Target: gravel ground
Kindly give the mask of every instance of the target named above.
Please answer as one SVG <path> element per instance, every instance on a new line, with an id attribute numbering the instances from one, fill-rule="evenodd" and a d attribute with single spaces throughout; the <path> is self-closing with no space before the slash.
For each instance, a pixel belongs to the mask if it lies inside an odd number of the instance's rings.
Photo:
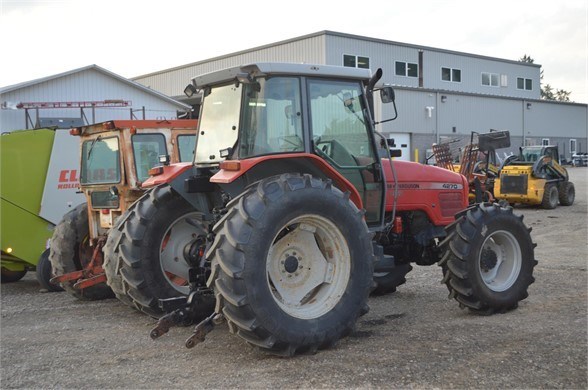
<path id="1" fill-rule="evenodd" d="M 177 328 L 155 342 L 147 336 L 155 321 L 111 299 L 97 302 L 81 302 L 66 293 L 41 293 L 32 272 L 19 282 L 1 286 L 1 320 L 0 324 L 1 370 L 0 388 L 51 388 L 92 389 L 103 388 L 152 389 L 175 388 L 448 388 L 549 388 L 588 389 L 587 370 L 587 288 L 587 196 L 588 168 L 570 168 L 569 172 L 576 187 L 576 203 L 572 206 L 548 211 L 531 207 L 517 207 L 516 212 L 524 215 L 526 223 L 533 227 L 532 237 L 538 245 L 535 254 L 539 262 L 535 270 L 536 282 L 529 289 L 530 296 L 514 311 L 487 317 L 475 315 L 460 309 L 455 301 L 447 299 L 447 288 L 440 283 L 440 267 L 416 267 L 407 277 L 408 281 L 394 294 L 370 299 L 371 312 L 361 318 L 353 335 L 339 342 L 335 348 L 310 355 L 282 358 L 265 354 L 249 347 L 223 325 L 208 335 L 206 341 L 190 350 L 183 346 L 192 328 Z"/>

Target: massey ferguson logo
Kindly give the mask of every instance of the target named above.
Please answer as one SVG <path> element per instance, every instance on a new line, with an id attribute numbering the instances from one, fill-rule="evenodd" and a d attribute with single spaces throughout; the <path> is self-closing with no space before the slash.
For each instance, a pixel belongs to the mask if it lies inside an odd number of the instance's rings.
<path id="1" fill-rule="evenodd" d="M 79 188 L 79 179 L 77 174 L 77 170 L 60 170 L 59 181 L 57 188 L 62 189 Z"/>
<path id="2" fill-rule="evenodd" d="M 463 185 L 454 183 L 439 183 L 422 182 L 418 183 L 399 183 L 398 186 L 399 189 L 410 190 L 459 190 L 463 189 Z M 388 189 L 393 189 L 395 185 L 388 183 L 387 186 Z"/>

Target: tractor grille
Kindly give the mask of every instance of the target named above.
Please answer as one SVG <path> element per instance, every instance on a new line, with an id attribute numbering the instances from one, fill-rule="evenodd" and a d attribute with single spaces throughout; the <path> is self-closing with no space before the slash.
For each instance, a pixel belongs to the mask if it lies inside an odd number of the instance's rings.
<path id="1" fill-rule="evenodd" d="M 524 174 L 525 175 L 511 176 L 505 175 L 501 175 L 500 179 L 501 181 L 501 189 L 500 187 L 501 194 L 509 194 L 507 193 L 516 194 L 527 194 L 528 180 L 528 175 Z"/>

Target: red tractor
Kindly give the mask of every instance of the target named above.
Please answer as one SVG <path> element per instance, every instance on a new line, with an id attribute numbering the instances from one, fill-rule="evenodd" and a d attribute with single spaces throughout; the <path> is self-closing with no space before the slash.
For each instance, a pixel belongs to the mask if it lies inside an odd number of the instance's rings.
<path id="1" fill-rule="evenodd" d="M 230 330 L 249 343 L 273 354 L 290 355 L 327 348 L 351 333 L 359 317 L 367 312 L 370 292 L 388 293 L 404 282 L 412 264 L 442 266 L 444 282 L 459 304 L 476 312 L 490 313 L 511 310 L 526 297 L 536 263 L 530 231 L 512 209 L 489 202 L 468 206 L 468 183 L 465 176 L 437 167 L 392 160 L 386 140 L 375 130 L 373 95 L 378 91 L 382 102 L 395 104 L 392 87 L 376 87 L 383 71 L 330 66 L 281 63 L 257 63 L 198 76 L 184 91 L 189 95 L 200 93 L 202 99 L 194 164 L 172 164 L 154 168 L 144 186 L 153 187 L 126 212 L 114 227 L 116 242 L 106 246 L 128 290 L 149 305 L 159 304 L 167 313 L 150 334 L 155 339 L 175 325 L 185 325 L 205 316 L 185 345 L 191 347 L 224 318 Z M 191 288 L 187 296 L 174 296 L 164 293 L 171 277 L 162 271 L 159 253 L 171 245 L 176 249 L 177 267 Z M 191 241 L 166 242 L 166 229 L 181 219 L 193 227 Z M 207 309 L 212 299 L 216 304 L 213 314 Z"/>

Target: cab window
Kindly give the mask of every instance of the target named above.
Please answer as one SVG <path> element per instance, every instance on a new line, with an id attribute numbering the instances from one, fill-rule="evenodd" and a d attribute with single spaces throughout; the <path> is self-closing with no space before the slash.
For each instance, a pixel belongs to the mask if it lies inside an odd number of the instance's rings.
<path id="1" fill-rule="evenodd" d="M 163 134 L 136 134 L 132 136 L 132 141 L 135 166 L 137 174 L 137 180 L 143 182 L 149 177 L 148 170 L 159 164 L 159 155 L 166 155 L 167 151 L 165 138 Z"/>
<path id="2" fill-rule="evenodd" d="M 100 136 L 92 140 L 87 140 L 82 144 L 81 179 L 81 184 L 102 184 L 119 183 L 121 179 L 120 154 L 119 151 L 119 142 L 117 137 L 113 137 L 103 138 Z"/>

